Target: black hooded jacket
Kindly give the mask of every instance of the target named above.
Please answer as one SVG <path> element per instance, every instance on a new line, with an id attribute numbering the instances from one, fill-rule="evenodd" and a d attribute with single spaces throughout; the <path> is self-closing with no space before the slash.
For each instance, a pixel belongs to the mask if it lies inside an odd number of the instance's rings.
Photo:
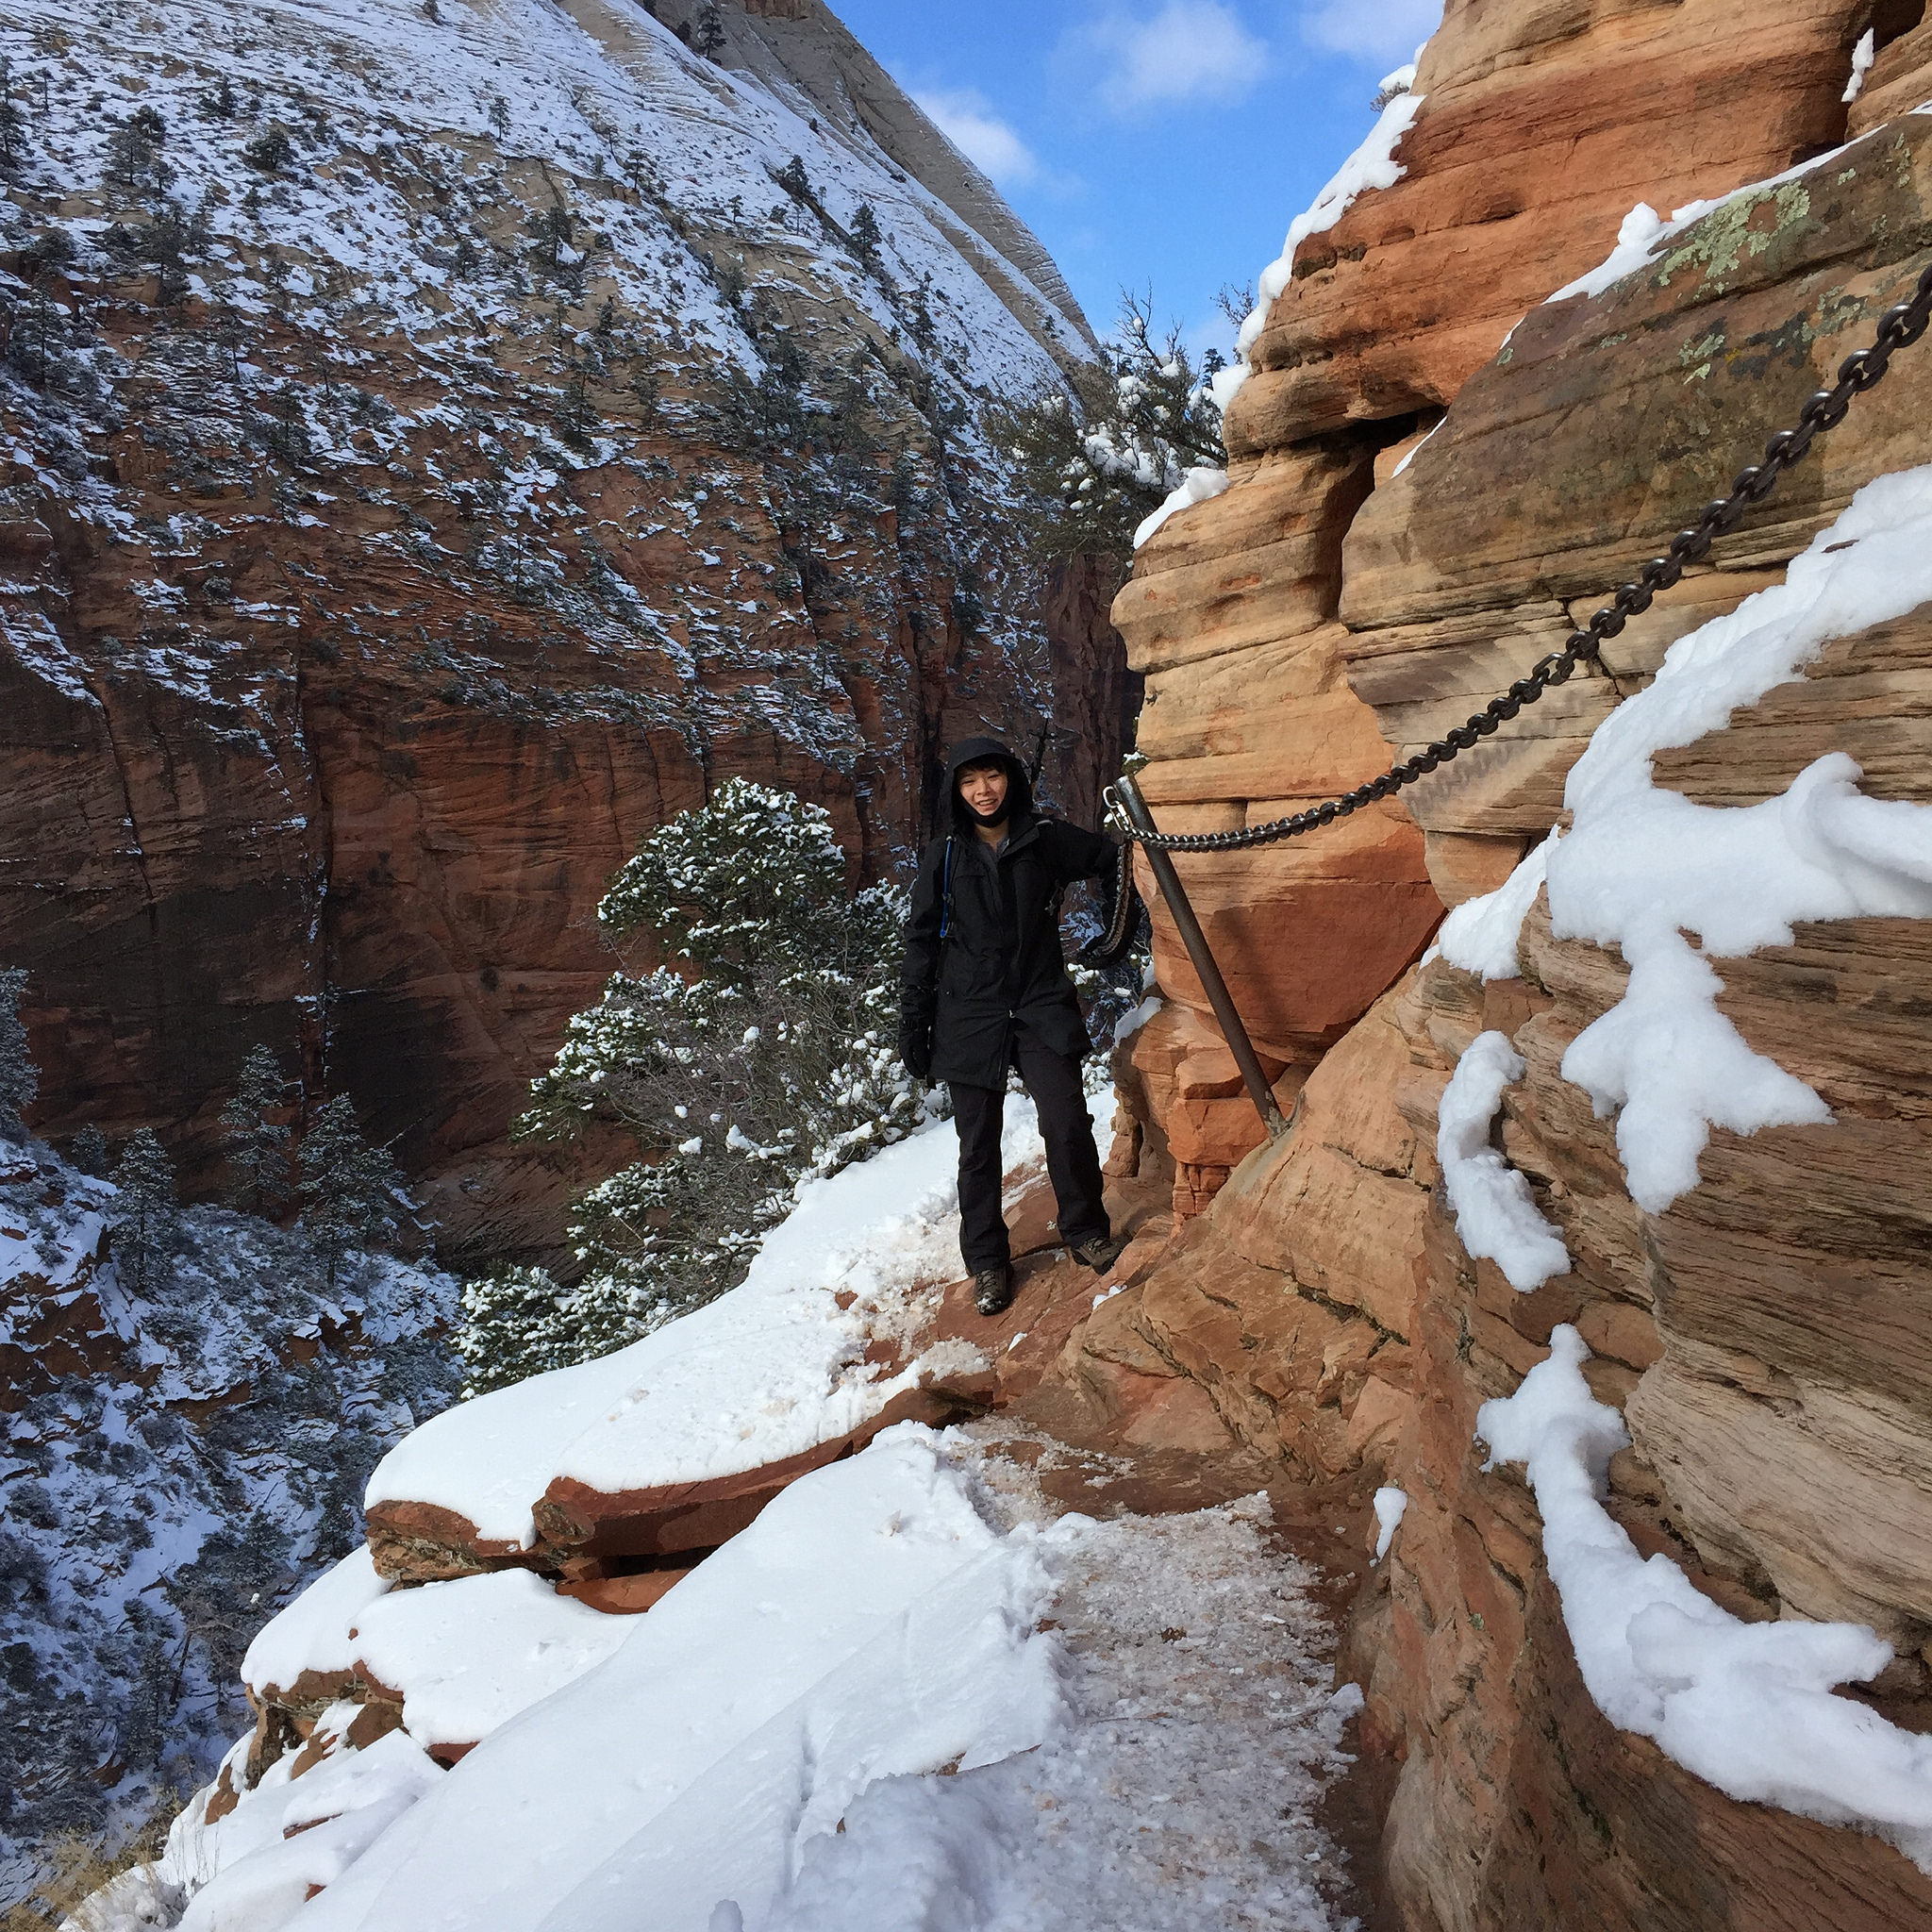
<path id="1" fill-rule="evenodd" d="M 925 847 L 913 892 L 903 973 L 900 1045 L 907 1066 L 925 1078 L 990 1088 L 1003 1088 L 1011 1062 L 1013 1028 L 1021 1024 L 1053 1050 L 1075 1058 L 1089 1051 L 1085 1024 L 1063 958 L 1057 918 L 1062 889 L 1083 878 L 1113 876 L 1117 851 L 1109 840 L 1035 812 L 1025 766 L 991 738 L 971 738 L 955 747 L 946 776 L 954 830 Z M 1008 772 L 1007 841 L 997 855 L 978 837 L 973 817 L 958 795 L 958 775 L 962 766 L 998 759 Z"/>

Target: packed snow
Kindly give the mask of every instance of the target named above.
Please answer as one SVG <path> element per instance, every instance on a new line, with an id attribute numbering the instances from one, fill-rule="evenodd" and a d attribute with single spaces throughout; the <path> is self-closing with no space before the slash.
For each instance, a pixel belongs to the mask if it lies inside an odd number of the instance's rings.
<path id="1" fill-rule="evenodd" d="M 614 1654 L 630 1634 L 626 1619 L 599 1612 L 557 1592 L 549 1583 L 520 1568 L 428 1584 L 386 1595 L 364 1609 L 352 1635 L 360 1674 L 403 1697 L 403 1720 L 411 1737 L 425 1747 L 475 1743 L 530 1706 L 573 1682 Z"/>
<path id="2" fill-rule="evenodd" d="M 869 1341 L 917 1326 L 918 1292 L 958 1276 L 956 1132 L 941 1122 L 831 1177 L 800 1182 L 795 1209 L 767 1235 L 741 1285 L 613 1356 L 531 1378 L 447 1410 L 397 1446 L 374 1474 L 366 1502 L 416 1501 L 441 1506 L 468 1519 L 481 1538 L 528 1547 L 536 1541 L 531 1508 L 556 1476 L 571 1477 L 603 1492 L 632 1491 L 734 1474 L 793 1457 L 853 1432 L 936 1367 L 971 1367 L 969 1344 L 941 1342 L 891 1374 L 863 1360 Z M 1002 1152 L 1009 1174 L 1043 1151 L 1030 1100 L 1009 1100 Z"/>
<path id="3" fill-rule="evenodd" d="M 391 1586 L 375 1569 L 367 1544 L 359 1544 L 270 1621 L 248 1646 L 242 1667 L 242 1680 L 258 1699 L 292 1686 L 306 1671 L 325 1675 L 347 1675 L 356 1658 L 354 1630 L 364 1613 Z"/>
<path id="4" fill-rule="evenodd" d="M 1650 1738 L 1674 1761 L 1732 1797 L 1878 1833 L 1932 1872 L 1932 1739 L 1900 1730 L 1864 1706 L 1832 1693 L 1836 1685 L 1870 1681 L 1891 1659 L 1891 1648 L 1866 1626 L 1790 1621 L 1747 1624 L 1702 1596 L 1679 1567 L 1660 1553 L 1644 1560 L 1603 1505 L 1609 1459 L 1629 1441 L 1620 1416 L 1592 1396 L 1581 1366 L 1590 1353 L 1574 1326 L 1556 1327 L 1548 1358 L 1532 1369 L 1513 1395 L 1483 1405 L 1476 1428 L 1495 1462 L 1522 1462 L 1542 1515 L 1544 1556 L 1584 1681 L 1598 1707 L 1618 1726 Z"/>
<path id="5" fill-rule="evenodd" d="M 1517 1291 L 1531 1292 L 1552 1277 L 1570 1272 L 1570 1258 L 1560 1235 L 1537 1208 L 1526 1178 L 1491 1144 L 1491 1126 L 1501 1108 L 1504 1089 L 1523 1077 L 1526 1065 L 1502 1032 L 1482 1033 L 1461 1056 L 1440 1103 L 1437 1154 L 1459 1241 L 1471 1257 L 1493 1259 Z"/>
<path id="6" fill-rule="evenodd" d="M 1771 1125 L 1827 1123 L 1830 1109 L 1809 1087 L 1749 1046 L 1715 1003 L 1724 984 L 1711 962 L 1790 942 L 1795 923 L 1867 917 L 1932 917 L 1932 807 L 1864 797 L 1857 765 L 1842 752 L 1819 758 L 1779 796 L 1748 808 L 1705 807 L 1654 784 L 1653 755 L 1722 730 L 1733 713 L 1795 678 L 1827 642 L 1904 615 L 1932 598 L 1932 465 L 1874 479 L 1791 563 L 1785 578 L 1673 644 L 1654 682 L 1601 724 L 1566 782 L 1571 832 L 1532 853 L 1500 891 L 1457 909 L 1442 929 L 1443 957 L 1491 977 L 1505 975 L 1541 873 L 1546 879 L 1553 934 L 1619 948 L 1631 972 L 1624 998 L 1574 1040 L 1561 1063 L 1562 1076 L 1589 1091 L 1599 1117 L 1617 1114 L 1616 1141 L 1633 1199 L 1656 1214 L 1692 1187 L 1713 1124 L 1745 1135 Z"/>
<path id="7" fill-rule="evenodd" d="M 1409 1499 L 1405 1491 L 1396 1487 L 1383 1486 L 1375 1491 L 1373 1503 L 1377 1526 L 1376 1537 L 1373 1551 L 1374 1560 L 1379 1564 L 1388 1554 L 1397 1530 L 1406 1513 Z"/>

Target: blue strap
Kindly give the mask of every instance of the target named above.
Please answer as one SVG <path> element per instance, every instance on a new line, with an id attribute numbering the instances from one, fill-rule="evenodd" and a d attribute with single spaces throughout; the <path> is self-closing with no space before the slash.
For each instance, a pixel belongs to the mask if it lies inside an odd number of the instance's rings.
<path id="1" fill-rule="evenodd" d="M 951 896 L 951 876 L 955 840 L 950 835 L 946 841 L 943 863 L 941 905 L 941 912 L 939 936 L 941 942 L 946 939 L 950 921 Z"/>

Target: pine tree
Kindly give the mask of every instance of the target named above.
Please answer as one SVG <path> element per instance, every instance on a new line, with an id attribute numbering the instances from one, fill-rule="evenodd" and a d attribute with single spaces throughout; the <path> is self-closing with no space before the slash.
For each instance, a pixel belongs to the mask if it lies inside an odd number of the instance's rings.
<path id="1" fill-rule="evenodd" d="M 288 1085 L 273 1053 L 264 1045 L 255 1046 L 240 1070 L 237 1091 L 222 1111 L 223 1147 L 235 1181 L 232 1199 L 258 1216 L 289 1198 L 289 1125 L 272 1117 L 282 1110 Z"/>
<path id="2" fill-rule="evenodd" d="M 613 879 L 599 916 L 615 939 L 646 938 L 664 967 L 613 977 L 600 1004 L 575 1018 L 552 1069 L 536 1082 L 519 1133 L 570 1140 L 596 1120 L 625 1125 L 636 1138 L 641 1158 L 578 1199 L 569 1231 L 581 1275 L 558 1308 L 499 1293 L 478 1311 L 475 1342 L 458 1342 L 476 1374 L 514 1380 L 519 1361 L 584 1360 L 627 1343 L 739 1282 L 763 1233 L 790 1209 L 801 1175 L 830 1173 L 902 1136 L 924 1115 L 922 1095 L 896 1060 L 894 1015 L 904 893 L 880 886 L 847 896 L 847 862 L 823 808 L 734 778 L 709 804 L 663 826 Z"/>
<path id="3" fill-rule="evenodd" d="M 285 127 L 275 125 L 243 146 L 243 155 L 252 167 L 264 174 L 278 174 L 287 170 L 295 160 L 295 151 L 292 140 Z"/>
<path id="4" fill-rule="evenodd" d="M 107 141 L 105 175 L 108 185 L 129 198 L 149 191 L 159 196 L 173 178 L 173 170 L 163 157 L 167 127 L 162 116 L 152 108 L 141 108 L 112 130 Z"/>
<path id="5" fill-rule="evenodd" d="M 706 4 L 701 8 L 692 42 L 693 50 L 702 57 L 716 62 L 726 49 L 727 42 L 720 11 L 715 0 L 706 0 Z"/>
<path id="6" fill-rule="evenodd" d="M 18 167 L 24 158 L 26 133 L 26 118 L 14 99 L 10 61 L 0 56 L 0 164 L 10 170 Z"/>
<path id="7" fill-rule="evenodd" d="M 351 1098 L 339 1094 L 321 1109 L 302 1141 L 298 1161 L 303 1229 L 315 1252 L 324 1258 L 332 1291 L 342 1260 L 353 1251 L 390 1243 L 398 1227 L 405 1200 L 402 1176 L 385 1147 L 371 1144 L 361 1134 Z"/>
<path id="8" fill-rule="evenodd" d="M 25 1135 L 24 1113 L 38 1094 L 38 1071 L 30 1056 L 27 1030 L 18 1009 L 29 975 L 25 968 L 0 969 L 0 1135 L 14 1136 Z"/>
<path id="9" fill-rule="evenodd" d="M 570 1295 L 545 1269 L 508 1265 L 465 1285 L 461 1299 L 462 1317 L 455 1343 L 469 1374 L 463 1393 L 465 1399 L 581 1359 L 577 1342 L 578 1324 Z"/>
<path id="10" fill-rule="evenodd" d="M 117 1213 L 110 1238 L 112 1254 L 123 1280 L 138 1293 L 150 1293 L 165 1277 L 176 1219 L 176 1194 L 173 1166 L 152 1129 L 141 1128 L 133 1135 L 110 1176 L 118 1191 Z"/>
<path id="11" fill-rule="evenodd" d="M 67 1157 L 70 1165 L 92 1176 L 104 1178 L 109 1168 L 109 1151 L 106 1137 L 96 1124 L 88 1123 L 74 1136 Z"/>
<path id="12" fill-rule="evenodd" d="M 883 267 L 882 234 L 874 209 L 869 203 L 860 205 L 855 217 L 851 233 L 853 249 L 864 266 L 875 274 L 880 273 Z"/>
<path id="13" fill-rule="evenodd" d="M 811 185 L 801 157 L 793 154 L 774 176 L 775 182 L 795 201 L 808 204 L 813 198 Z"/>

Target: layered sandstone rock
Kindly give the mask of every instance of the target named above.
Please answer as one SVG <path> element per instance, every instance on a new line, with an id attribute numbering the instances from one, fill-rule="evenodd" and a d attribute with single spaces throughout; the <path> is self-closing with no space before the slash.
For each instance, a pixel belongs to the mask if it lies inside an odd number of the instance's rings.
<path id="1" fill-rule="evenodd" d="M 1609 1123 L 1558 1072 L 1565 1046 L 1624 993 L 1616 953 L 1553 936 L 1541 903 L 1524 924 L 1522 978 L 1485 983 L 1437 959 L 1405 975 L 1307 1073 L 1291 1134 L 1245 1159 L 1209 1208 L 1072 1340 L 1060 1373 L 1092 1400 L 1153 1369 L 1195 1383 L 1231 1433 L 1311 1485 L 1403 1487 L 1409 1508 L 1355 1617 L 1351 1667 L 1370 1691 L 1370 1743 L 1400 1766 L 1384 1850 L 1401 1923 L 1424 1929 L 1932 1925 L 1932 1880 L 1878 1840 L 1731 1801 L 1603 1718 L 1585 1690 L 1542 1560 L 1537 1507 L 1514 1472 L 1483 1470 L 1474 1415 L 1544 1357 L 1556 1323 L 1578 1324 L 1597 1397 L 1623 1410 L 1634 1443 L 1612 1466 L 1611 1513 L 1733 1614 L 1868 1623 L 1898 1657 L 1862 1699 L 1908 1730 L 1932 1720 L 1932 1451 L 1914 1310 L 1927 1287 L 1925 1007 L 1932 951 L 1921 923 L 1878 919 L 1798 928 L 1790 944 L 1722 964 L 1722 1008 L 1746 1039 L 1827 1100 L 1831 1124 L 1713 1135 L 1697 1187 L 1657 1216 L 1632 1203 Z M 1932 258 L 1932 122 L 1886 121 L 1920 85 L 1920 8 L 1452 8 L 1417 77 L 1427 101 L 1398 155 L 1407 173 L 1305 246 L 1230 418 L 1236 486 L 1164 529 L 1119 608 L 1131 652 L 1151 651 L 1148 786 L 1175 824 L 1241 824 L 1268 779 L 1213 760 L 1245 750 L 1244 687 L 1289 760 L 1315 762 L 1334 725 L 1319 678 L 1275 710 L 1274 666 L 1332 621 L 1335 657 L 1391 747 L 1426 744 L 1556 645 L 1797 411 Z M 1402 796 L 1443 902 L 1491 889 L 1561 814 L 1564 776 L 1596 725 L 1652 675 L 1671 641 L 1770 583 L 1866 480 L 1924 460 L 1932 360 L 1918 347 L 1709 561 L 1518 724 Z M 1710 805 L 1756 805 L 1828 750 L 1850 752 L 1871 797 L 1932 800 L 1932 619 L 1924 609 L 1841 641 L 1718 733 L 1657 757 L 1655 782 Z M 1527 1296 L 1463 1252 L 1441 1197 L 1434 1150 L 1438 1099 L 1461 1052 L 1495 1028 L 1526 1058 L 1495 1136 L 1569 1245 L 1573 1270 Z M 1602 258 L 1632 202 L 1661 209 L 1780 171 L 1841 136 L 1851 44 L 1870 25 L 1879 51 L 1842 158 L 1724 205 L 1602 295 L 1541 302 Z M 1285 515 L 1342 536 L 1329 606 L 1310 609 L 1301 572 L 1280 573 L 1278 639 L 1266 635 L 1272 538 L 1242 531 L 1244 475 L 1329 475 L 1380 442 L 1366 489 L 1340 512 L 1332 484 L 1288 494 Z M 1349 958 L 1308 992 L 1281 944 L 1299 885 L 1285 874 L 1244 934 L 1223 921 L 1224 962 L 1246 1011 L 1303 1014 L 1375 996 Z M 1151 1028 L 1122 1091 L 1141 1109 L 1116 1151 L 1161 1171 L 1189 1098 Z M 1168 701 L 1203 726 L 1158 738 Z M 1226 860 L 1196 867 L 1211 908 Z M 1163 991 L 1197 998 L 1162 951 Z M 1191 635 L 1230 643 L 1185 663 Z"/>

